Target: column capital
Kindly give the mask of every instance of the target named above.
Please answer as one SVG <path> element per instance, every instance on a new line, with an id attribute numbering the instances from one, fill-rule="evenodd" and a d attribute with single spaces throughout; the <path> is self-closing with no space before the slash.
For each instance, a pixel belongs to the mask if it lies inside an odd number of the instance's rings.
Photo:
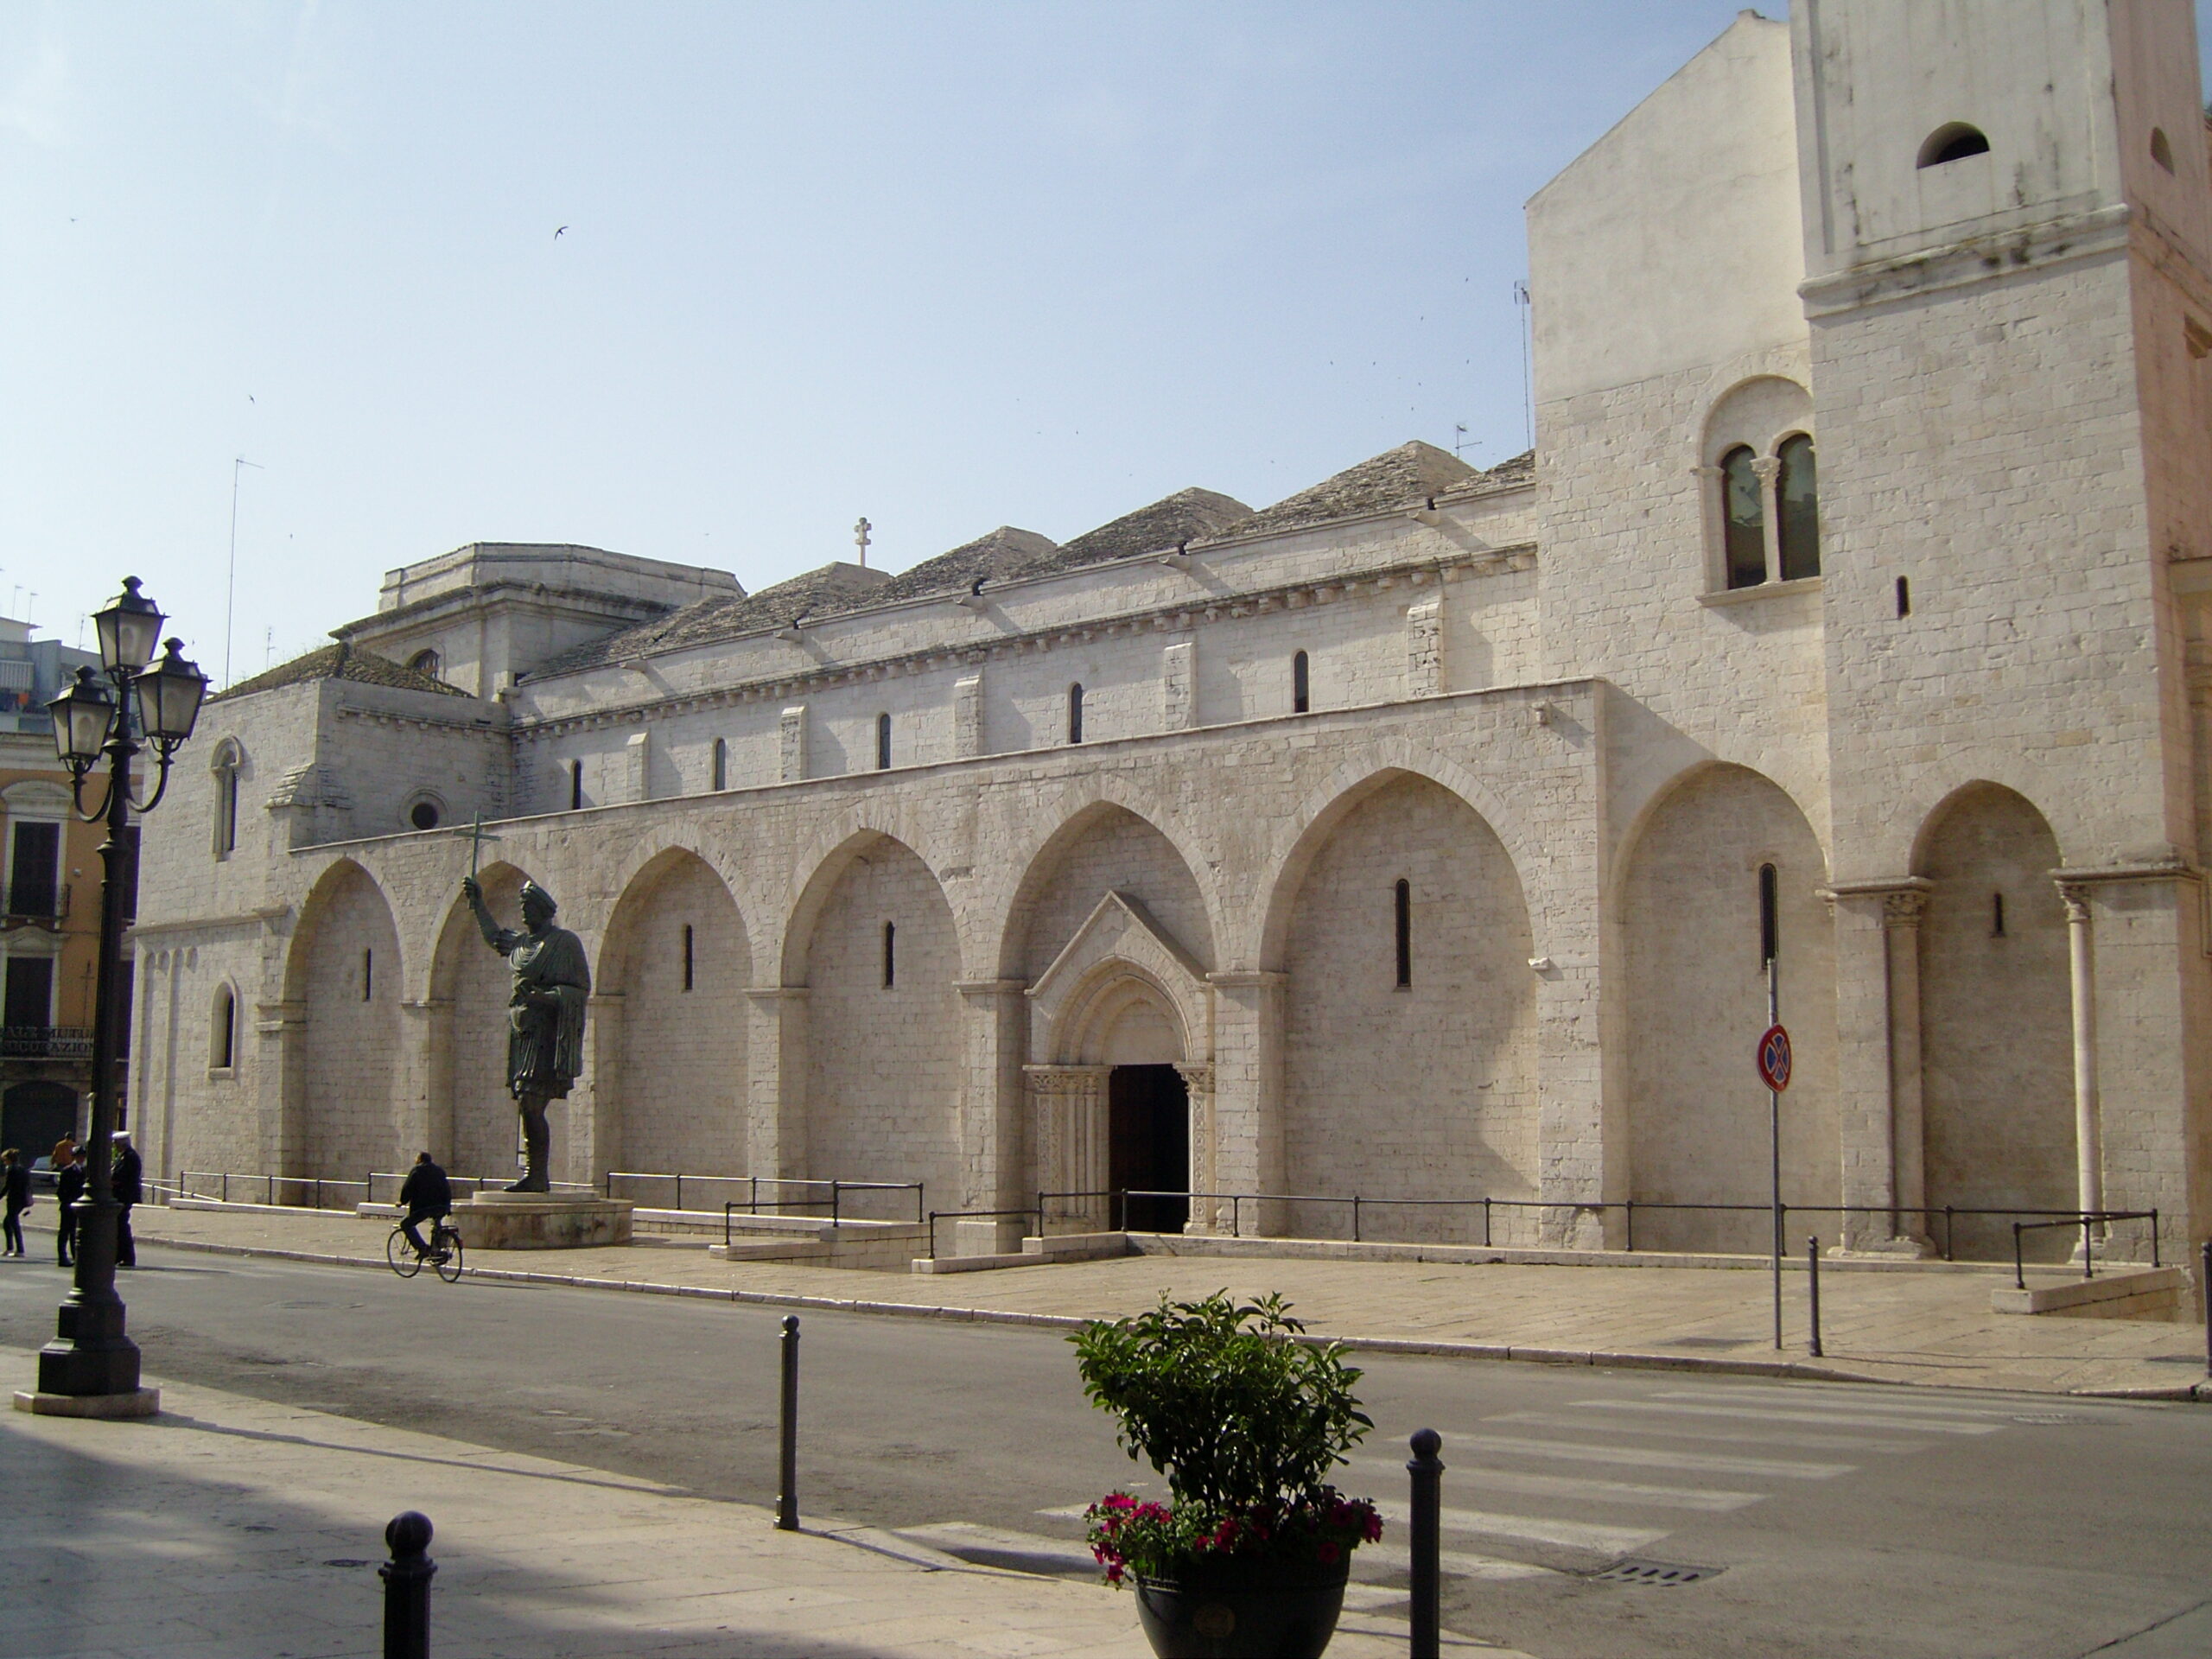
<path id="1" fill-rule="evenodd" d="M 2090 884 L 2076 880 L 2059 880 L 2056 885 L 2069 925 L 2087 925 L 2091 920 Z"/>
<path id="2" fill-rule="evenodd" d="M 1084 1094 L 1096 1089 L 1109 1074 L 1111 1068 L 1102 1065 L 1025 1065 L 1022 1068 L 1025 1081 L 1032 1091 L 1041 1095 Z"/>
<path id="3" fill-rule="evenodd" d="M 1173 1065 L 1192 1094 L 1211 1093 L 1214 1082 L 1214 1065 L 1210 1062 L 1177 1062 Z"/>
<path id="4" fill-rule="evenodd" d="M 1778 458 L 1770 456 L 1763 456 L 1753 459 L 1751 465 L 1755 476 L 1764 482 L 1770 480 L 1777 476 L 1781 469 L 1781 463 Z"/>

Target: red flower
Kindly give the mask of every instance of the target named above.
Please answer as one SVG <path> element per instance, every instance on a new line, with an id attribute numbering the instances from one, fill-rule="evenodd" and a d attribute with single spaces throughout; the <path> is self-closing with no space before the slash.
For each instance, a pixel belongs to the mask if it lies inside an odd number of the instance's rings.
<path id="1" fill-rule="evenodd" d="M 1340 1558 L 1341 1551 L 1334 1542 L 1325 1541 L 1319 1544 L 1317 1554 L 1319 1560 L 1324 1565 L 1332 1565 Z"/>

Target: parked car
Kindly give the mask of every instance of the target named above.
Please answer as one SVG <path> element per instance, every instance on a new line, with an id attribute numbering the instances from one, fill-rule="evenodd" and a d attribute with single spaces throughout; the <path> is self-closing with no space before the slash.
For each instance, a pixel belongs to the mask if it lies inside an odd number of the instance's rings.
<path id="1" fill-rule="evenodd" d="M 58 1178 L 53 1167 L 50 1155 L 41 1154 L 32 1161 L 29 1171 L 31 1183 L 34 1187 L 52 1190 L 58 1186 Z"/>

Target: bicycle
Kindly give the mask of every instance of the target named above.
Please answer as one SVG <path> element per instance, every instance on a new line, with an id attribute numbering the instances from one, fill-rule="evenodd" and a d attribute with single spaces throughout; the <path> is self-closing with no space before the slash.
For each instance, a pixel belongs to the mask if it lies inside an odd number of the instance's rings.
<path id="1" fill-rule="evenodd" d="M 404 1280 L 416 1276 L 427 1261 L 433 1266 L 438 1277 L 446 1283 L 456 1282 L 463 1271 L 463 1247 L 460 1234 L 447 1217 L 436 1217 L 429 1240 L 429 1249 L 428 1254 L 417 1253 L 405 1234 L 404 1222 L 395 1225 L 388 1237 L 386 1254 L 391 1270 Z"/>

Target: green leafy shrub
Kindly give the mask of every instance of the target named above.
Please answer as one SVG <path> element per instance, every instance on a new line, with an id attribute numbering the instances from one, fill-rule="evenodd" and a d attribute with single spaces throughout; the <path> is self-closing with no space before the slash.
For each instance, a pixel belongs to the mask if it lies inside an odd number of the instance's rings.
<path id="1" fill-rule="evenodd" d="M 1363 1373 L 1344 1363 L 1342 1344 L 1317 1345 L 1298 1340 L 1305 1330 L 1279 1294 L 1237 1304 L 1224 1291 L 1196 1301 L 1169 1301 L 1124 1320 L 1091 1322 L 1072 1338 L 1086 1395 L 1117 1420 L 1117 1441 L 1134 1460 L 1143 1459 L 1166 1478 L 1174 1503 L 1160 1506 L 1116 1493 L 1090 1510 L 1091 1546 L 1116 1583 L 1125 1565 L 1147 1576 L 1159 1575 L 1175 1560 L 1211 1554 L 1259 1554 L 1327 1566 L 1381 1532 L 1372 1505 L 1341 1497 L 1326 1477 L 1373 1426 L 1352 1390 Z"/>

